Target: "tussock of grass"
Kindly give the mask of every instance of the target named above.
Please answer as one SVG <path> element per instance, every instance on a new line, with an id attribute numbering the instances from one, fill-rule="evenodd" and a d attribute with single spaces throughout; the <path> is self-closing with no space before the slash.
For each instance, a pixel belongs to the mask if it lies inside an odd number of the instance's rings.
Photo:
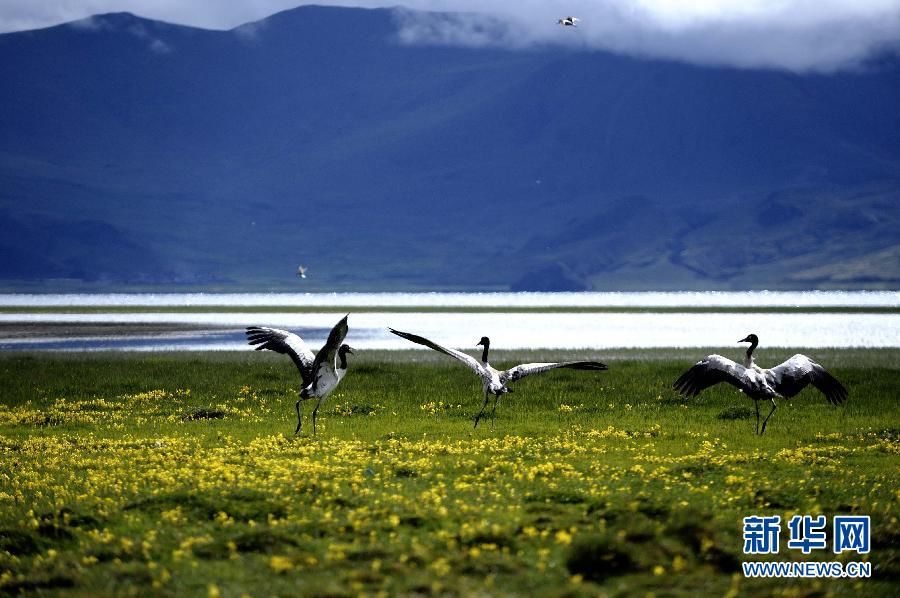
<path id="1" fill-rule="evenodd" d="M 225 417 L 225 412 L 217 409 L 203 408 L 198 408 L 182 416 L 183 421 L 211 420 L 216 419 L 221 419 Z"/>
<path id="2" fill-rule="evenodd" d="M 723 420 L 739 420 L 755 418 L 755 410 L 747 407 L 730 407 L 723 410 L 717 414 L 717 418 Z"/>
<path id="3" fill-rule="evenodd" d="M 471 419 L 480 405 L 480 385 L 465 368 L 422 352 L 360 354 L 344 383 L 319 411 L 319 436 L 293 436 L 297 373 L 283 356 L 245 353 L 201 355 L 2 355 L 0 365 L 0 594 L 39 592 L 205 594 L 213 587 L 224 595 L 254 594 L 312 595 L 387 594 L 640 594 L 658 590 L 682 595 L 769 594 L 782 588 L 783 581 L 734 578 L 742 559 L 741 517 L 765 514 L 866 514 L 872 517 L 872 552 L 869 556 L 823 554 L 810 557 L 783 548 L 779 559 L 872 560 L 876 576 L 861 583 L 870 594 L 889 593 L 900 569 L 896 458 L 900 454 L 899 351 L 829 351 L 827 366 L 851 389 L 850 402 L 836 409 L 811 390 L 781 404 L 763 437 L 755 436 L 753 403 L 729 387 L 715 388 L 688 402 L 674 394 L 669 384 L 704 351 L 687 351 L 675 357 L 629 351 L 609 360 L 610 370 L 599 374 L 565 371 L 519 381 L 516 393 L 503 398 L 493 430 L 488 422 L 473 431 Z M 858 592 L 857 580 L 791 581 L 796 592 Z M 498 366 L 536 356 L 498 352 Z M 540 359 L 586 357 L 575 352 L 542 352 Z M 183 418 L 209 410 L 217 417 Z"/>

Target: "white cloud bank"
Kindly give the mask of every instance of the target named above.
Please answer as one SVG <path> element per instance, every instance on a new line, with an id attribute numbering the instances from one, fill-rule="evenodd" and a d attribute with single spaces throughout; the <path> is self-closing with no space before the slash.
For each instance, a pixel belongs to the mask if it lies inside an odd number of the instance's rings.
<path id="1" fill-rule="evenodd" d="M 492 31 L 483 20 L 464 13 L 452 19 L 442 19 L 438 16 L 409 13 L 401 20 L 403 38 L 409 42 L 520 46 L 557 43 L 609 50 L 635 55 L 741 67 L 770 67 L 801 71 L 814 70 L 827 71 L 855 66 L 876 52 L 900 49 L 900 0 L 586 0 L 567 2 L 549 0 L 520 0 L 513 2 L 484 0 L 448 2 L 420 2 L 434 9 L 479 12 L 496 16 L 503 24 Z M 580 18 L 577 28 L 556 26 L 556 18 L 572 14 Z"/>
<path id="2" fill-rule="evenodd" d="M 856 66 L 875 52 L 900 49 L 900 0 L 570 0 L 403 0 L 383 2 L 364 0 L 354 2 L 321 0 L 318 4 L 373 7 L 402 5 L 416 11 L 441 11 L 458 13 L 452 18 L 403 10 L 398 18 L 401 39 L 408 43 L 519 47 L 547 44 L 559 44 L 698 63 L 746 67 L 770 67 L 801 71 L 828 71 Z M 296 6 L 298 0 L 251 0 L 229 4 L 189 0 L 4 0 L 0 5 L 0 32 L 41 27 L 105 12 L 128 11 L 144 17 L 197 26 L 226 29 Z M 578 28 L 557 26 L 557 18 L 571 14 L 581 18 Z"/>

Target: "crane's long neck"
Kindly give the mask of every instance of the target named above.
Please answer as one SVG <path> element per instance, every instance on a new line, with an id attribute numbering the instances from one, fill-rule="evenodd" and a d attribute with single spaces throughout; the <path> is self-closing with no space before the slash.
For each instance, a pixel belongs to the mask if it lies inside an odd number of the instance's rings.
<path id="1" fill-rule="evenodd" d="M 347 357 L 346 359 L 347 351 L 343 348 L 341 348 L 338 353 L 339 361 L 339 369 L 346 370 L 348 366 L 347 363 Z"/>
<path id="2" fill-rule="evenodd" d="M 758 341 L 754 340 L 748 348 L 746 352 L 746 356 L 744 362 L 745 367 L 749 368 L 753 365 L 754 361 L 752 355 L 758 344 Z"/>
<path id="3" fill-rule="evenodd" d="M 482 360 L 481 358 L 482 363 L 488 363 L 488 356 L 490 343 L 487 339 L 483 344 L 483 345 Z"/>

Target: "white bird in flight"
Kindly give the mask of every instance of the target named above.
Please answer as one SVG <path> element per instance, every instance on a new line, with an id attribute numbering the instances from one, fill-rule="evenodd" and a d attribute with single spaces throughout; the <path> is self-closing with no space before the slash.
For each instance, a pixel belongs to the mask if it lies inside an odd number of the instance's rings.
<path id="1" fill-rule="evenodd" d="M 558 20 L 558 24 L 564 26 L 568 26 L 577 27 L 577 23 L 580 19 L 577 17 L 571 16 L 567 16 Z"/>

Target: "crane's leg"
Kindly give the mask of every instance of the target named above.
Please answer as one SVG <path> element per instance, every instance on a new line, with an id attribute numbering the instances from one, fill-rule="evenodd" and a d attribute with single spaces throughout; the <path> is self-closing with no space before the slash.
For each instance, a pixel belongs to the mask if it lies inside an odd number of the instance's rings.
<path id="1" fill-rule="evenodd" d="M 491 414 L 491 427 L 493 430 L 495 420 L 495 416 L 496 410 L 500 400 L 501 396 L 500 394 L 499 394 L 495 396 L 495 399 L 493 407 Z"/>
<path id="2" fill-rule="evenodd" d="M 474 428 L 477 428 L 477 425 L 483 414 L 485 410 L 488 400 L 489 394 L 487 389 L 484 394 L 484 398 L 482 406 L 480 412 L 476 415 L 474 423 Z"/>
<path id="3" fill-rule="evenodd" d="M 756 412 L 756 434 L 759 435 L 760 420 L 759 405 L 759 401 L 755 400 L 754 401 Z"/>
<path id="4" fill-rule="evenodd" d="M 298 400 L 295 405 L 298 420 L 296 428 L 294 434 L 296 435 L 300 433 L 302 424 L 301 411 L 300 404 L 301 406 L 301 400 Z"/>
<path id="5" fill-rule="evenodd" d="M 777 405 L 774 398 L 772 398 L 771 401 L 773 406 L 772 409 L 769 414 L 765 419 L 763 422 L 762 429 L 760 433 L 760 435 L 764 434 L 766 427 L 767 422 L 771 416 L 775 411 L 777 409 Z"/>
<path id="6" fill-rule="evenodd" d="M 322 400 L 321 396 L 317 402 L 315 407 L 312 413 L 313 429 L 313 434 L 316 435 L 316 417 L 318 409 L 321 404 Z"/>

